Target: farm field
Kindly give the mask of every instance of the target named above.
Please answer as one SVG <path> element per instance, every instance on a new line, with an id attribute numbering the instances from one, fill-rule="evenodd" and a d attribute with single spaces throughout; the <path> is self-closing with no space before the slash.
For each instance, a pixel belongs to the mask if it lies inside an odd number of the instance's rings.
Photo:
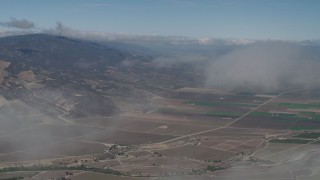
<path id="1" fill-rule="evenodd" d="M 316 106 L 294 108 L 286 103 L 306 104 L 311 102 L 305 99 L 297 100 L 275 95 L 270 96 L 208 92 L 191 89 L 185 89 L 170 97 L 156 97 L 150 99 L 151 108 L 147 111 L 127 105 L 121 108 L 126 110 L 112 117 L 97 117 L 69 118 L 59 114 L 56 118 L 49 116 L 46 121 L 40 121 L 18 129 L 14 132 L 0 134 L 0 161 L 2 166 L 11 166 L 15 164 L 32 166 L 38 164 L 59 166 L 63 165 L 74 166 L 79 164 L 87 167 L 103 169 L 110 169 L 132 176 L 143 176 L 141 177 L 123 177 L 102 173 L 81 171 L 74 174 L 71 179 L 86 179 L 87 177 L 119 179 L 148 179 L 147 175 L 164 179 L 171 177 L 188 175 L 186 179 L 196 176 L 201 179 L 209 179 L 215 177 L 230 179 L 225 173 L 233 171 L 240 176 L 249 179 L 262 178 L 267 174 L 272 173 L 275 178 L 290 178 L 290 172 L 280 172 L 272 168 L 266 172 L 263 166 L 257 169 L 258 174 L 250 174 L 252 163 L 265 164 L 269 166 L 291 162 L 297 160 L 303 162 L 303 157 L 307 157 L 320 150 L 320 146 L 318 142 L 320 126 L 318 122 L 320 115 Z M 63 176 L 63 171 L 50 171 L 37 175 L 34 179 L 56 175 Z M 212 172 L 206 168 L 210 166 L 222 168 L 227 170 Z M 236 168 L 239 163 L 246 168 L 240 170 Z M 314 98 L 311 103 L 317 103 Z M 43 113 L 40 117 L 47 117 Z"/>
<path id="2" fill-rule="evenodd" d="M 37 172 L 17 172 L 13 173 L 0 173 L 0 179 L 7 179 L 19 177 L 22 177 L 26 179 L 30 178 L 30 179 L 39 173 Z"/>
<path id="3" fill-rule="evenodd" d="M 67 140 L 69 141 L 65 141 L 57 143 L 46 145 L 40 147 L 36 147 L 25 151 L 26 152 L 40 154 L 52 154 L 60 156 L 79 156 L 83 155 L 100 154 L 104 152 L 106 148 L 106 146 L 102 144 L 89 142 L 84 142 L 73 140 Z"/>
<path id="4" fill-rule="evenodd" d="M 103 132 L 77 138 L 77 140 L 84 141 L 93 142 L 97 142 L 109 144 L 122 144 L 133 145 L 144 144 L 155 143 L 171 139 L 177 137 L 175 136 L 170 135 L 152 134 L 148 133 L 130 132 L 118 130 L 108 130 Z"/>
<path id="5" fill-rule="evenodd" d="M 88 172 L 83 172 L 85 173 L 78 174 L 72 177 L 69 177 L 73 180 L 85 180 L 89 179 L 102 180 L 108 179 L 113 180 L 146 180 L 151 178 L 128 177 L 124 177 L 111 175 L 108 175 L 100 173 Z"/>
<path id="6" fill-rule="evenodd" d="M 160 150 L 159 153 L 169 157 L 175 157 L 195 159 L 201 160 L 214 161 L 223 161 L 227 160 L 235 155 L 235 154 L 232 153 L 227 151 L 210 148 L 200 146 L 184 145 L 186 146 L 182 146 L 175 148 L 163 150 Z"/>
<path id="7" fill-rule="evenodd" d="M 65 175 L 70 173 L 73 173 L 71 174 L 76 175 L 80 173 L 83 173 L 83 171 L 75 170 L 54 170 L 50 171 L 44 171 L 40 172 L 36 175 L 32 177 L 32 179 L 36 179 L 40 180 L 42 179 L 59 178 L 67 176 Z"/>

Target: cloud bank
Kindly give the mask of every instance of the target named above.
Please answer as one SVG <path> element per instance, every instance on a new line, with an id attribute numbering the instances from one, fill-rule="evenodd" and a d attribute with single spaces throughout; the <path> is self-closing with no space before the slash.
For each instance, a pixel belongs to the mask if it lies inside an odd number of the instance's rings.
<path id="1" fill-rule="evenodd" d="M 6 27 L 10 28 L 25 29 L 31 29 L 35 27 L 35 24 L 31 21 L 24 19 L 19 20 L 15 18 L 12 18 L 8 21 L 4 22 L 0 22 L 0 25 Z"/>
<path id="2" fill-rule="evenodd" d="M 320 88 L 320 54 L 320 42 L 315 40 L 311 41 L 271 41 L 265 40 L 265 41 L 238 39 L 226 39 L 206 38 L 194 39 L 186 37 L 132 35 L 117 33 L 89 32 L 76 30 L 66 26 L 61 23 L 57 23 L 56 29 L 51 29 L 51 33 L 76 38 L 94 41 L 115 41 L 135 43 L 146 45 L 150 48 L 162 49 L 161 54 L 154 59 L 155 64 L 161 66 L 167 66 L 176 65 L 180 63 L 205 64 L 204 72 L 205 76 L 205 85 L 208 87 L 230 90 L 271 91 L 279 91 L 287 89 L 298 88 L 305 89 Z M 164 44 L 155 46 L 154 44 Z"/>
<path id="3" fill-rule="evenodd" d="M 123 33 L 102 32 L 92 31 L 86 31 L 75 29 L 66 25 L 61 22 L 57 22 L 55 28 L 42 29 L 42 33 L 65 36 L 68 37 L 94 41 L 117 41 L 135 43 L 160 43 L 176 45 L 187 45 L 191 44 L 204 45 L 221 45 L 219 44 L 228 45 L 245 45 L 250 44 L 255 42 L 254 40 L 238 39 L 231 39 L 209 38 L 193 38 L 181 36 L 173 36 L 151 35 L 142 35 Z"/>
<path id="4" fill-rule="evenodd" d="M 282 90 L 290 88 L 307 88 L 307 89 L 320 87 L 320 58 L 319 47 L 308 47 L 286 42 L 264 42 L 260 43 L 257 43 L 235 50 L 224 56 L 223 56 L 212 62 L 206 71 L 207 80 L 206 81 L 207 86 L 231 90 L 236 90 L 241 89 L 259 91 L 273 91 Z"/>
<path id="5" fill-rule="evenodd" d="M 295 42 L 283 41 L 263 41 L 240 39 L 198 38 L 200 39 L 193 38 L 174 36 L 140 35 L 133 35 L 121 33 L 95 32 L 78 30 L 67 26 L 58 21 L 55 28 L 43 29 L 39 32 L 48 34 L 57 35 L 103 43 L 112 41 L 124 43 L 131 43 L 141 45 L 149 50 L 153 50 L 154 60 L 155 64 L 161 67 L 165 67 L 185 63 L 190 63 L 196 65 L 205 66 L 204 70 L 206 86 L 208 87 L 232 90 L 275 91 L 291 88 L 316 88 L 320 87 L 320 70 L 320 40 L 315 40 Z M 21 31 L 0 32 L 0 36 L 28 33 L 33 30 L 34 23 L 25 19 L 19 20 L 13 18 L 9 21 L 0 23 L 2 26 L 19 28 Z"/>

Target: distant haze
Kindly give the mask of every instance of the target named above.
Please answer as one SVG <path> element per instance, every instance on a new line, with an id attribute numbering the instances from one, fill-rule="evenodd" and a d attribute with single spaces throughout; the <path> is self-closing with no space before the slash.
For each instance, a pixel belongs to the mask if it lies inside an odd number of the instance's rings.
<path id="1" fill-rule="evenodd" d="M 154 60 L 157 65 L 162 66 L 167 66 L 176 65 L 180 63 L 188 63 L 197 64 L 201 66 L 205 65 L 205 86 L 212 88 L 217 88 L 229 90 L 272 91 L 295 88 L 310 89 L 320 87 L 320 41 L 268 41 L 233 39 L 220 39 L 208 38 L 205 42 L 201 39 L 194 39 L 185 37 L 165 36 L 141 36 L 118 34 L 102 33 L 86 32 L 70 28 L 58 22 L 56 28 L 45 31 L 44 32 L 63 35 L 70 37 L 102 42 L 105 41 L 115 41 L 133 43 L 142 45 L 155 52 L 161 52 Z"/>
<path id="2" fill-rule="evenodd" d="M 187 63 L 206 68 L 201 70 L 204 74 L 204 85 L 210 88 L 216 88 L 229 90 L 270 91 L 275 91 L 296 88 L 311 89 L 320 87 L 320 43 L 318 40 L 308 41 L 269 41 L 238 39 L 228 39 L 210 38 L 202 39 L 174 36 L 156 36 L 132 35 L 117 33 L 83 31 L 75 29 L 58 22 L 55 28 L 45 29 L 40 30 L 42 33 L 65 36 L 77 39 L 82 39 L 102 43 L 109 42 L 118 42 L 125 43 L 141 45 L 136 47 L 138 51 L 153 56 L 153 60 L 158 67 L 165 67 L 176 66 L 182 63 Z M 135 46 L 127 46 L 125 50 L 131 49 Z M 18 34 L 21 32 L 11 31 L 12 34 Z M 1 33 L 5 36 L 9 34 Z"/>
<path id="3" fill-rule="evenodd" d="M 319 69 L 320 65 L 320 53 L 313 47 L 306 47 L 304 46 L 286 42 L 266 42 L 264 43 L 255 43 L 246 47 L 235 50 L 226 55 L 219 58 L 211 63 L 210 67 L 206 71 L 207 78 L 206 82 L 209 87 L 215 87 L 233 90 L 241 88 L 242 89 L 254 90 L 271 91 L 289 88 L 315 88 L 320 86 L 320 73 Z"/>

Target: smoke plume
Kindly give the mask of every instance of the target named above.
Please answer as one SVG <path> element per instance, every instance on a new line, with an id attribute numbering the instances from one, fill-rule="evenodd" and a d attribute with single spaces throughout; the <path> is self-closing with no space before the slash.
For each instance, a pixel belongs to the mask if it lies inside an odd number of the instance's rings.
<path id="1" fill-rule="evenodd" d="M 32 22 L 28 20 L 24 19 L 19 20 L 15 18 L 12 18 L 8 21 L 4 22 L 0 22 L 0 25 L 6 27 L 12 28 L 23 29 L 31 29 L 35 27 L 35 24 Z"/>

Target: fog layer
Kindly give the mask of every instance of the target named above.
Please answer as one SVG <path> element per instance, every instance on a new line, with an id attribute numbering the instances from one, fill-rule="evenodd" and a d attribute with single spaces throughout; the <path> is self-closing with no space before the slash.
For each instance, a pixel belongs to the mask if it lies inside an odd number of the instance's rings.
<path id="1" fill-rule="evenodd" d="M 231 90 L 243 89 L 250 90 L 268 91 L 281 90 L 291 88 L 317 88 L 320 84 L 320 57 L 318 47 L 304 46 L 300 44 L 285 42 L 260 42 L 241 48 L 239 48 L 213 61 L 206 71 L 207 80 L 206 81 L 206 86 Z"/>

